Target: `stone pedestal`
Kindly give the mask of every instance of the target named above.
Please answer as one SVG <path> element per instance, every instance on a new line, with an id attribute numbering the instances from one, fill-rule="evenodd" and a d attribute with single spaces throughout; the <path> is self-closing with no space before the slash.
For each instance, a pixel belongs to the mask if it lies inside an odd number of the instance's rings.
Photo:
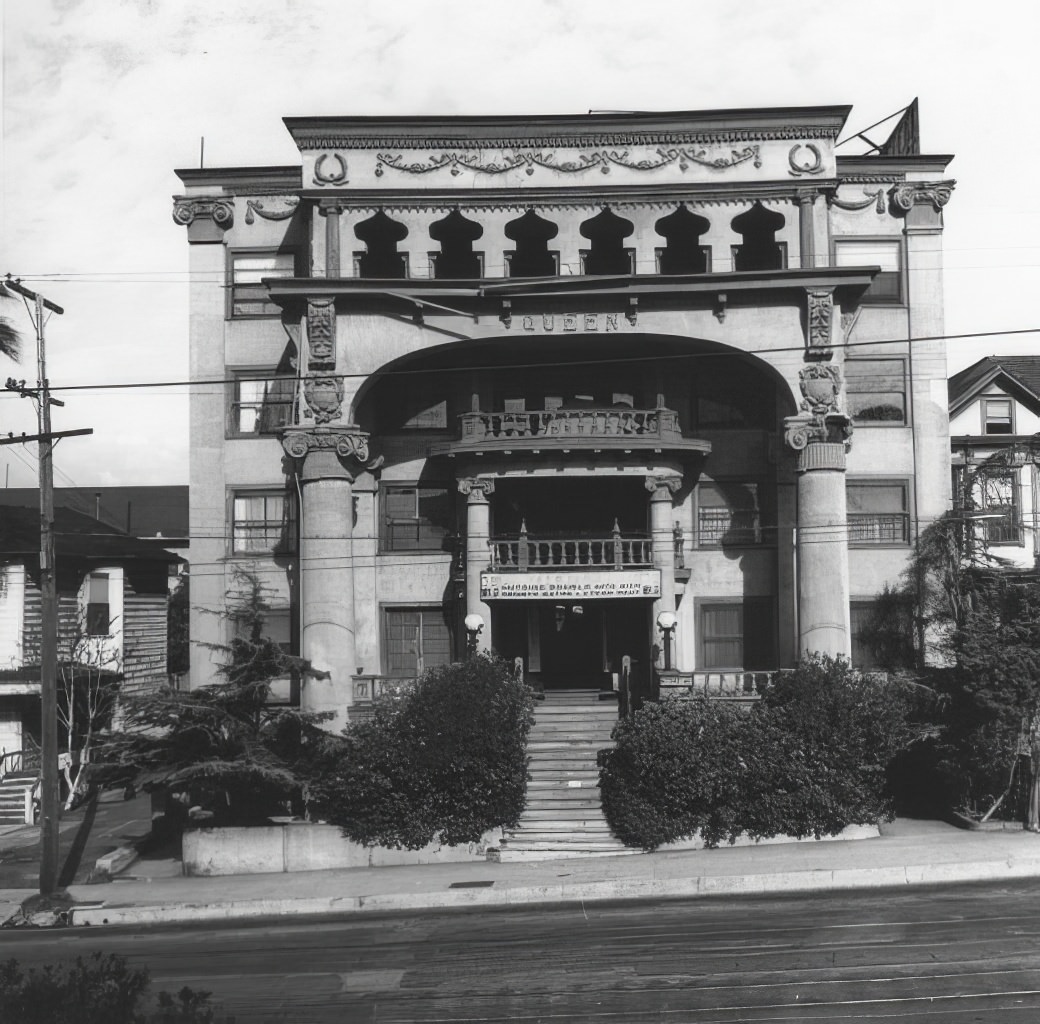
<path id="1" fill-rule="evenodd" d="M 488 497 L 494 490 L 494 480 L 487 478 L 463 478 L 458 481 L 459 491 L 467 496 L 466 547 L 465 561 L 466 581 L 466 615 L 479 614 L 484 622 L 484 627 L 477 638 L 477 651 L 490 651 L 492 647 L 491 622 L 491 608 L 481 599 L 480 580 L 481 572 L 487 569 L 489 562 L 490 512 Z"/>

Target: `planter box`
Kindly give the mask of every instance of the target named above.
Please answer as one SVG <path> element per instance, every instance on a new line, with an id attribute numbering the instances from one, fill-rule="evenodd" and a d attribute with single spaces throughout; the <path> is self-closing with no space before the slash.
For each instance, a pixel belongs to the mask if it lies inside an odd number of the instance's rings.
<path id="1" fill-rule="evenodd" d="M 268 826 L 217 828 L 186 831 L 183 836 L 183 870 L 186 875 L 205 876 L 292 872 L 299 871 L 429 864 L 484 860 L 488 848 L 501 842 L 501 830 L 494 830 L 485 835 L 480 842 L 459 846 L 432 844 L 419 850 L 401 850 L 379 847 L 367 847 L 344 838 L 338 827 L 304 822 L 295 822 Z"/>

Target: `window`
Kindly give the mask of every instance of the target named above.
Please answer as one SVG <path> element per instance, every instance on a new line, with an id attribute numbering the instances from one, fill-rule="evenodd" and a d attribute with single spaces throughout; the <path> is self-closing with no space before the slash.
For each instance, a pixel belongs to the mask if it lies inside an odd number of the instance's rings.
<path id="1" fill-rule="evenodd" d="M 1013 407 L 1012 399 L 983 399 L 983 434 L 1010 435 L 1014 433 Z"/>
<path id="2" fill-rule="evenodd" d="M 913 668 L 915 661 L 913 608 L 909 602 L 889 598 L 883 605 L 874 600 L 850 601 L 851 664 L 854 668 L 865 671 L 892 668 Z"/>
<path id="3" fill-rule="evenodd" d="M 772 597 L 753 597 L 742 601 L 706 602 L 700 605 L 699 627 L 700 647 L 699 667 L 704 670 L 768 670 L 776 667 L 775 641 L 775 618 Z"/>
<path id="4" fill-rule="evenodd" d="M 842 267 L 880 266 L 881 270 L 866 293 L 863 300 L 867 303 L 899 303 L 903 301 L 901 264 L 901 242 L 897 239 L 837 239 L 834 243 L 834 266 Z"/>
<path id="5" fill-rule="evenodd" d="M 111 636 L 110 599 L 109 595 L 110 577 L 108 572 L 94 572 L 87 577 L 86 596 L 85 632 L 89 636 Z"/>
<path id="6" fill-rule="evenodd" d="M 845 366 L 848 411 L 854 423 L 868 425 L 887 423 L 901 425 L 906 424 L 906 400 L 905 365 L 903 359 L 857 359 L 846 361 Z"/>
<path id="7" fill-rule="evenodd" d="M 848 532 L 849 543 L 861 545 L 904 545 L 909 543 L 908 489 L 905 482 L 849 482 L 846 487 Z"/>
<path id="8" fill-rule="evenodd" d="M 294 504 L 284 491 L 255 491 L 251 492 L 237 492 L 232 497 L 232 550 L 234 554 L 259 554 L 284 553 L 295 550 L 295 511 Z"/>
<path id="9" fill-rule="evenodd" d="M 724 545 L 746 545 L 758 543 L 762 540 L 756 484 L 733 481 L 717 481 L 712 483 L 700 483 L 697 489 L 697 538 L 699 547 L 716 547 Z"/>
<path id="10" fill-rule="evenodd" d="M 451 660 L 451 646 L 449 630 L 442 610 L 439 606 L 423 608 L 384 608 L 384 646 L 386 675 L 397 677 L 415 677 L 428 668 L 448 664 Z"/>
<path id="11" fill-rule="evenodd" d="M 444 539 L 455 532 L 455 507 L 454 492 L 445 486 L 431 485 L 396 485 L 388 484 L 381 487 L 383 519 L 382 551 L 444 551 Z"/>
<path id="12" fill-rule="evenodd" d="M 986 542 L 995 545 L 1020 545 L 1024 542 L 1019 479 L 1017 473 L 1013 472 L 988 472 L 979 475 L 977 499 Z"/>
<path id="13" fill-rule="evenodd" d="M 257 436 L 278 435 L 283 427 L 292 424 L 296 382 L 295 376 L 279 374 L 275 371 L 265 374 L 252 372 L 246 373 L 236 373 L 232 386 L 229 431 L 229 436 Z"/>
<path id="14" fill-rule="evenodd" d="M 270 252 L 232 252 L 229 257 L 230 299 L 230 317 L 235 318 L 274 316 L 280 315 L 280 308 L 268 299 L 267 290 L 260 282 L 265 278 L 292 278 L 295 274 L 295 258 L 292 253 Z"/>

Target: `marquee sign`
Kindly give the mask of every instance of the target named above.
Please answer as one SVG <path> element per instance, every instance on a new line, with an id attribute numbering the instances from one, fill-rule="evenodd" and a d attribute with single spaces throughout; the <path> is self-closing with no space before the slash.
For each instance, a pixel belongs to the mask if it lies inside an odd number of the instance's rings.
<path id="1" fill-rule="evenodd" d="M 559 573 L 536 571 L 520 573 L 480 573 L 481 600 L 525 599 L 564 600 L 571 601 L 628 598 L 659 598 L 661 593 L 661 575 L 658 569 L 635 570 L 577 571 Z"/>

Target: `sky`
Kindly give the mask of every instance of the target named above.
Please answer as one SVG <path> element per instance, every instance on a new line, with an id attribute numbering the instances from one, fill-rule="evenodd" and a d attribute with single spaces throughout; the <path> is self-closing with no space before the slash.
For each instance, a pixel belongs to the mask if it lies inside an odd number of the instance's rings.
<path id="1" fill-rule="evenodd" d="M 206 167 L 295 164 L 299 155 L 281 121 L 283 116 L 568 113 L 596 110 L 689 110 L 734 107 L 851 104 L 848 135 L 919 99 L 923 153 L 957 155 L 947 172 L 958 184 L 945 213 L 946 331 L 952 335 L 947 354 L 950 374 L 986 355 L 1040 353 L 1040 333 L 978 338 L 978 334 L 1039 328 L 1040 192 L 1031 179 L 1040 160 L 1035 113 L 1040 81 L 1035 54 L 1040 18 L 1035 0 L 993 0 L 984 7 L 966 2 L 763 0 L 708 4 L 701 0 L 319 0 L 2 0 L 2 146 L 0 150 L 0 267 L 66 310 L 45 324 L 48 376 L 66 405 L 53 411 L 53 430 L 93 427 L 93 436 L 61 440 L 54 451 L 57 486 L 185 484 L 188 478 L 188 386 L 114 389 L 111 385 L 188 381 L 187 240 L 171 217 L 176 168 L 197 167 L 204 136 Z M 36 379 L 33 328 L 20 301 L 3 300 L 0 312 L 20 327 L 27 343 L 20 363 L 0 364 L 0 378 Z M 35 444 L 0 446 L 0 486 L 36 485 Z M 0 433 L 36 431 L 30 401 L 0 390 Z"/>

